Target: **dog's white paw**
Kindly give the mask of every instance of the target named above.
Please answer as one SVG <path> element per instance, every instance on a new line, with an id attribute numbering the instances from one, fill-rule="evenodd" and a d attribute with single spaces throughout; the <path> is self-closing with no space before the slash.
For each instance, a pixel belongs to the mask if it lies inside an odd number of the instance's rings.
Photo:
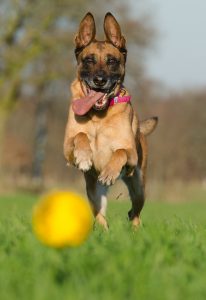
<path id="1" fill-rule="evenodd" d="M 91 169 L 92 165 L 92 154 L 91 150 L 75 150 L 74 153 L 75 164 L 77 167 L 79 169 L 84 172 L 85 172 Z"/>
<path id="2" fill-rule="evenodd" d="M 90 160 L 83 160 L 78 163 L 78 168 L 84 172 L 85 172 L 91 169 L 92 165 L 92 161 Z"/>

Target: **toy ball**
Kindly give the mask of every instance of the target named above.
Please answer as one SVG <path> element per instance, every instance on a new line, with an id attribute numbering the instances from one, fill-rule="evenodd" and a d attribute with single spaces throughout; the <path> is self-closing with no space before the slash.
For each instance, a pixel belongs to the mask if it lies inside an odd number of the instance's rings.
<path id="1" fill-rule="evenodd" d="M 91 208 L 89 202 L 79 195 L 72 192 L 64 191 L 56 191 L 42 197 L 38 203 L 35 206 L 33 210 L 33 230 L 39 240 L 45 245 L 57 248 L 77 246 L 81 245 L 88 237 L 92 229 L 93 225 L 93 216 Z"/>

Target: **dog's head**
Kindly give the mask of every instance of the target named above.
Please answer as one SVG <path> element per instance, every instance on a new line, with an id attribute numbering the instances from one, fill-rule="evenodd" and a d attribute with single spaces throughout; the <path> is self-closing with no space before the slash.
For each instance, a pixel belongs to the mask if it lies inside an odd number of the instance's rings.
<path id="1" fill-rule="evenodd" d="M 105 41 L 99 41 L 95 40 L 96 32 L 95 22 L 92 13 L 87 13 L 81 22 L 78 33 L 76 36 L 75 41 L 76 47 L 75 52 L 77 60 L 78 78 L 86 88 L 88 93 L 91 91 L 100 92 L 104 94 L 104 95 L 95 105 L 97 109 L 104 109 L 107 105 L 108 99 L 112 97 L 119 89 L 124 79 L 126 56 L 127 52 L 124 38 L 122 35 L 119 24 L 111 13 L 106 13 L 104 21 L 104 30 L 106 38 Z"/>

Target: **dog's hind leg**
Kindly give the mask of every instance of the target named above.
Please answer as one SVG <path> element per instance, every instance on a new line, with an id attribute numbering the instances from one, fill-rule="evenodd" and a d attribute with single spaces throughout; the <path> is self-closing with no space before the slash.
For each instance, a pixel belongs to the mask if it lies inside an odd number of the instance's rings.
<path id="1" fill-rule="evenodd" d="M 130 211 L 128 213 L 129 218 L 132 222 L 132 224 L 136 227 L 140 225 L 140 213 L 144 205 L 144 198 L 145 200 L 144 191 L 144 185 L 143 183 L 141 171 L 138 166 L 137 166 L 134 171 L 133 175 L 129 177 L 125 176 L 122 178 L 128 188 L 130 197 L 132 203 L 132 207 Z"/>
<path id="2" fill-rule="evenodd" d="M 136 142 L 138 157 L 138 164 L 135 169 L 132 175 L 133 176 L 125 176 L 122 178 L 128 188 L 130 197 L 132 203 L 132 207 L 131 209 L 128 213 L 129 218 L 132 222 L 132 224 L 136 227 L 140 225 L 140 213 L 144 205 L 145 197 L 145 179 L 147 163 L 147 145 L 145 137 L 141 132 Z"/>
<path id="3" fill-rule="evenodd" d="M 136 167 L 132 176 L 125 176 L 122 178 L 128 188 L 132 204 L 132 208 L 131 209 L 128 213 L 129 219 L 132 221 L 133 225 L 137 227 L 140 223 L 140 213 L 144 205 L 145 197 L 145 181 L 147 162 L 147 145 L 145 137 L 142 133 L 139 137 L 139 142 L 137 142 L 138 164 Z"/>
<path id="4" fill-rule="evenodd" d="M 86 189 L 88 198 L 92 206 L 94 215 L 96 219 L 97 222 L 101 225 L 107 230 L 108 230 L 108 224 L 106 220 L 107 199 L 106 195 L 107 193 L 108 187 L 103 185 L 99 182 L 98 181 L 98 177 L 96 173 L 93 170 L 89 171 L 84 173 L 84 174 L 86 182 Z"/>

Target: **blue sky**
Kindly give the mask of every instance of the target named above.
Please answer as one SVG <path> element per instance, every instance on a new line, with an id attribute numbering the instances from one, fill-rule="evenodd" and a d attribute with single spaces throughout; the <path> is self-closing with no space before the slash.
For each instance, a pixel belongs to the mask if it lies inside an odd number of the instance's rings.
<path id="1" fill-rule="evenodd" d="M 147 71 L 149 75 L 164 82 L 168 87 L 180 89 L 186 87 L 206 87 L 206 0 L 147 0 L 146 3 L 147 10 L 149 10 L 154 19 L 153 21 L 160 34 L 157 42 L 155 51 L 149 52 L 147 63 Z M 138 8 L 139 3 L 133 0 L 133 4 Z"/>

